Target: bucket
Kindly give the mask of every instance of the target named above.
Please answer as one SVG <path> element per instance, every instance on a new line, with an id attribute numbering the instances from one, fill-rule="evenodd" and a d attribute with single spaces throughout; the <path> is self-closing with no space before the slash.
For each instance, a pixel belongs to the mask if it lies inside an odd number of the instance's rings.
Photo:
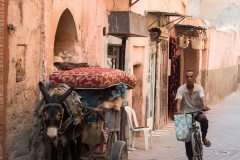
<path id="1" fill-rule="evenodd" d="M 194 49 L 198 50 L 202 50 L 203 48 L 203 41 L 201 37 L 191 37 L 192 47 Z"/>
<path id="2" fill-rule="evenodd" d="M 188 38 L 183 36 L 179 37 L 178 38 L 178 45 L 180 48 L 184 48 L 188 47 Z"/>

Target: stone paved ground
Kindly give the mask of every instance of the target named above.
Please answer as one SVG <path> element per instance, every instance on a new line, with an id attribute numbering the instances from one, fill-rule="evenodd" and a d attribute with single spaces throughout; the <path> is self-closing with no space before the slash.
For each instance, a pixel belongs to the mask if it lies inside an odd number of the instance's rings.
<path id="1" fill-rule="evenodd" d="M 208 148 L 204 146 L 204 160 L 240 160 L 240 92 L 234 92 L 219 103 L 210 107 L 211 109 L 207 114 L 209 121 L 209 129 L 208 133 L 207 138 L 211 140 L 212 146 Z M 129 151 L 129 160 L 186 160 L 184 143 L 176 140 L 174 128 L 174 124 L 175 123 L 171 122 L 162 129 L 167 131 L 163 132 L 154 132 L 154 135 L 158 135 L 153 137 L 153 147 L 148 150 L 144 150 L 144 141 L 143 137 L 136 137 L 136 150 L 132 151 Z"/>

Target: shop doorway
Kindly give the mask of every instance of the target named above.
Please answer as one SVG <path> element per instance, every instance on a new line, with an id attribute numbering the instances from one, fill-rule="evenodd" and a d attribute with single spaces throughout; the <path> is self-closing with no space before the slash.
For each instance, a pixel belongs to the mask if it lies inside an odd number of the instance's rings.
<path id="1" fill-rule="evenodd" d="M 150 42 L 149 47 L 148 64 L 148 68 L 147 83 L 147 87 L 146 108 L 146 112 L 147 126 L 148 126 L 153 129 L 155 128 L 155 110 L 157 102 L 157 98 L 156 94 L 157 88 L 157 73 L 156 75 L 157 69 L 157 64 L 158 50 L 158 46 L 156 41 L 151 43 Z"/>
<path id="2" fill-rule="evenodd" d="M 176 53 L 178 49 L 178 45 L 176 44 L 176 40 L 174 37 L 170 37 L 169 54 L 169 59 L 171 62 L 170 66 L 169 64 L 170 70 L 169 78 L 168 93 L 168 120 L 173 120 L 173 117 L 176 104 L 176 100 L 175 100 L 177 89 L 180 84 L 179 80 L 180 76 L 180 59 L 176 54 Z M 178 86 L 177 84 L 178 82 Z"/>
<path id="3" fill-rule="evenodd" d="M 169 46 L 168 40 L 162 40 L 159 44 L 160 48 L 159 61 L 159 87 L 158 91 L 159 99 L 159 108 L 160 106 L 159 112 L 156 112 L 156 114 L 159 114 L 158 129 L 159 129 L 166 125 L 168 121 L 168 61 L 169 57 L 168 50 L 168 44 Z"/>

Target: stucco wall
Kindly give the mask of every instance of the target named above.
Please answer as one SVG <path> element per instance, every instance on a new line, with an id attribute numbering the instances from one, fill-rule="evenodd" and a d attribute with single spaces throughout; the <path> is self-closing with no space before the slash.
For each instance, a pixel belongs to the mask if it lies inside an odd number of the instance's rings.
<path id="1" fill-rule="evenodd" d="M 235 5 L 240 6 L 240 1 L 238 0 L 201 0 L 201 17 L 204 19 L 210 19 L 212 20 L 217 18 L 225 8 L 226 8 L 231 4 L 237 4 Z"/>
<path id="2" fill-rule="evenodd" d="M 205 86 L 205 92 L 207 99 L 208 104 L 214 104 L 220 101 L 227 96 L 238 89 L 237 87 L 238 71 L 238 56 L 240 52 L 239 42 L 239 35 L 238 31 L 232 31 L 229 33 L 219 31 L 212 27 L 208 29 L 208 33 L 210 42 L 207 61 L 206 63 L 208 72 L 203 70 L 202 75 L 207 78 L 202 82 Z"/>
<path id="3" fill-rule="evenodd" d="M 212 22 L 210 23 L 216 27 L 216 28 L 220 30 L 227 31 L 230 29 L 237 30 L 239 30 L 240 22 L 239 15 L 240 17 L 240 1 L 238 0 L 227 0 L 229 1 L 223 0 L 218 0 L 220 1 L 214 0 L 202 0 L 201 3 L 201 18 L 202 18 L 208 22 Z"/>
<path id="4" fill-rule="evenodd" d="M 237 82 L 240 83 L 240 65 L 238 63 L 238 73 Z"/>
<path id="5" fill-rule="evenodd" d="M 85 1 L 74 0 L 48 1 L 31 1 L 19 0 L 21 1 L 10 0 L 9 3 L 8 21 L 16 27 L 15 33 L 9 36 L 9 69 L 7 91 L 6 124 L 7 128 L 6 133 L 6 159 L 42 159 L 44 148 L 41 135 L 38 135 L 38 123 L 37 118 L 34 114 L 35 107 L 40 97 L 40 92 L 38 86 L 39 81 L 46 82 L 50 73 L 53 71 L 53 61 L 55 36 L 59 20 L 64 10 L 68 9 L 72 15 L 76 28 L 76 38 L 79 51 L 79 57 L 78 62 L 86 62 L 92 66 L 104 66 L 107 46 L 107 36 L 103 36 L 103 27 L 108 27 L 107 17 L 110 10 L 128 10 L 128 0 L 120 1 L 116 1 L 115 5 L 112 1 L 107 2 L 103 0 L 97 0 L 92 3 Z M 23 68 L 25 72 L 21 72 L 24 78 L 21 82 L 16 82 L 16 65 L 19 55 L 24 61 Z"/>
<path id="6" fill-rule="evenodd" d="M 148 8 L 149 10 L 164 11 L 175 11 L 179 13 L 184 14 L 186 13 L 188 0 L 180 0 L 176 1 L 168 0 L 158 0 L 160 1 L 152 0 L 148 0 Z"/>
<path id="7" fill-rule="evenodd" d="M 208 64 L 207 66 L 208 70 L 213 70 L 221 68 L 225 68 L 236 65 L 238 61 L 238 57 L 240 49 L 239 46 L 240 41 L 239 40 L 239 33 L 237 32 L 228 33 L 224 32 L 218 31 L 213 27 L 212 28 L 208 28 L 208 33 L 210 42 L 209 49 L 209 53 Z"/>
<path id="8" fill-rule="evenodd" d="M 197 17 L 201 16 L 200 15 L 201 1 L 202 0 L 189 0 L 188 3 L 188 8 L 187 15 Z"/>
<path id="9" fill-rule="evenodd" d="M 77 49 L 73 52 L 79 57 L 77 62 L 86 62 L 91 66 L 95 66 L 106 67 L 107 46 L 108 36 L 103 34 L 103 28 L 108 28 L 108 14 L 110 11 L 129 10 L 129 0 L 113 1 L 95 0 L 91 3 L 84 1 L 75 0 L 47 1 L 29 1 L 19 0 L 21 1 L 9 0 L 9 6 L 8 21 L 16 26 L 16 32 L 10 36 L 9 41 L 9 77 L 7 97 L 7 140 L 6 156 L 9 160 L 18 158 L 25 159 L 34 159 L 41 158 L 43 154 L 43 145 L 41 142 L 41 136 L 38 136 L 37 118 L 34 114 L 35 106 L 41 96 L 37 85 L 39 81 L 47 82 L 50 73 L 53 71 L 53 59 L 55 46 L 54 45 L 57 28 L 63 12 L 67 9 L 73 18 L 71 26 L 72 32 L 77 34 L 69 36 L 70 40 L 74 38 Z M 16 63 L 19 53 L 25 62 L 23 66 L 24 72 L 21 72 L 24 78 L 21 82 L 16 82 Z M 66 26 L 61 26 L 60 30 L 66 29 Z M 20 49 L 16 46 L 20 45 Z"/>
<path id="10" fill-rule="evenodd" d="M 237 80 L 238 69 L 238 65 L 234 65 L 230 67 L 229 67 L 211 70 L 207 71 L 205 70 L 204 69 L 202 74 L 205 75 L 205 95 L 207 100 L 207 104 L 210 105 L 215 104 L 220 101 L 227 96 L 238 89 Z"/>
<path id="11" fill-rule="evenodd" d="M 6 134 L 6 114 L 7 98 L 6 94 L 7 92 L 7 88 L 8 76 L 6 76 L 8 72 L 9 68 L 8 66 L 9 62 L 8 47 L 8 29 L 7 24 L 8 26 L 7 16 L 6 16 L 8 12 L 8 2 L 6 1 L 0 1 L 0 33 L 1 37 L 0 44 L 0 160 L 2 160 L 6 159 L 5 155 L 6 139 L 5 140 Z"/>
<path id="12" fill-rule="evenodd" d="M 42 20 L 42 2 L 38 1 L 18 1 L 10 0 L 9 3 L 8 22 L 15 26 L 16 30 L 13 34 L 9 35 L 9 69 L 7 91 L 6 123 L 7 130 L 6 131 L 6 159 L 15 159 L 21 157 L 24 159 L 29 159 L 30 148 L 32 148 L 31 140 L 33 140 L 34 134 L 36 134 L 36 126 L 34 126 L 37 120 L 33 117 L 33 113 L 35 106 L 37 99 L 38 101 L 39 90 L 37 85 L 40 75 L 40 44 L 41 39 L 40 34 L 40 28 Z M 22 58 L 22 66 L 24 70 L 23 75 L 23 80 L 19 82 L 16 82 L 16 64 L 19 58 Z M 20 49 L 26 45 L 25 52 Z M 23 56 L 19 57 L 19 54 L 23 54 Z"/>

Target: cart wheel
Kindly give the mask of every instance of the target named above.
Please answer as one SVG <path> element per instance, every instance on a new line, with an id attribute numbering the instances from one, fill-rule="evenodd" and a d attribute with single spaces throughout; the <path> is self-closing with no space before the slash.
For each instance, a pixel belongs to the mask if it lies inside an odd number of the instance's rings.
<path id="1" fill-rule="evenodd" d="M 110 160 L 127 160 L 128 158 L 128 152 L 126 142 L 122 141 L 118 141 L 114 143 L 113 148 L 111 154 Z"/>

